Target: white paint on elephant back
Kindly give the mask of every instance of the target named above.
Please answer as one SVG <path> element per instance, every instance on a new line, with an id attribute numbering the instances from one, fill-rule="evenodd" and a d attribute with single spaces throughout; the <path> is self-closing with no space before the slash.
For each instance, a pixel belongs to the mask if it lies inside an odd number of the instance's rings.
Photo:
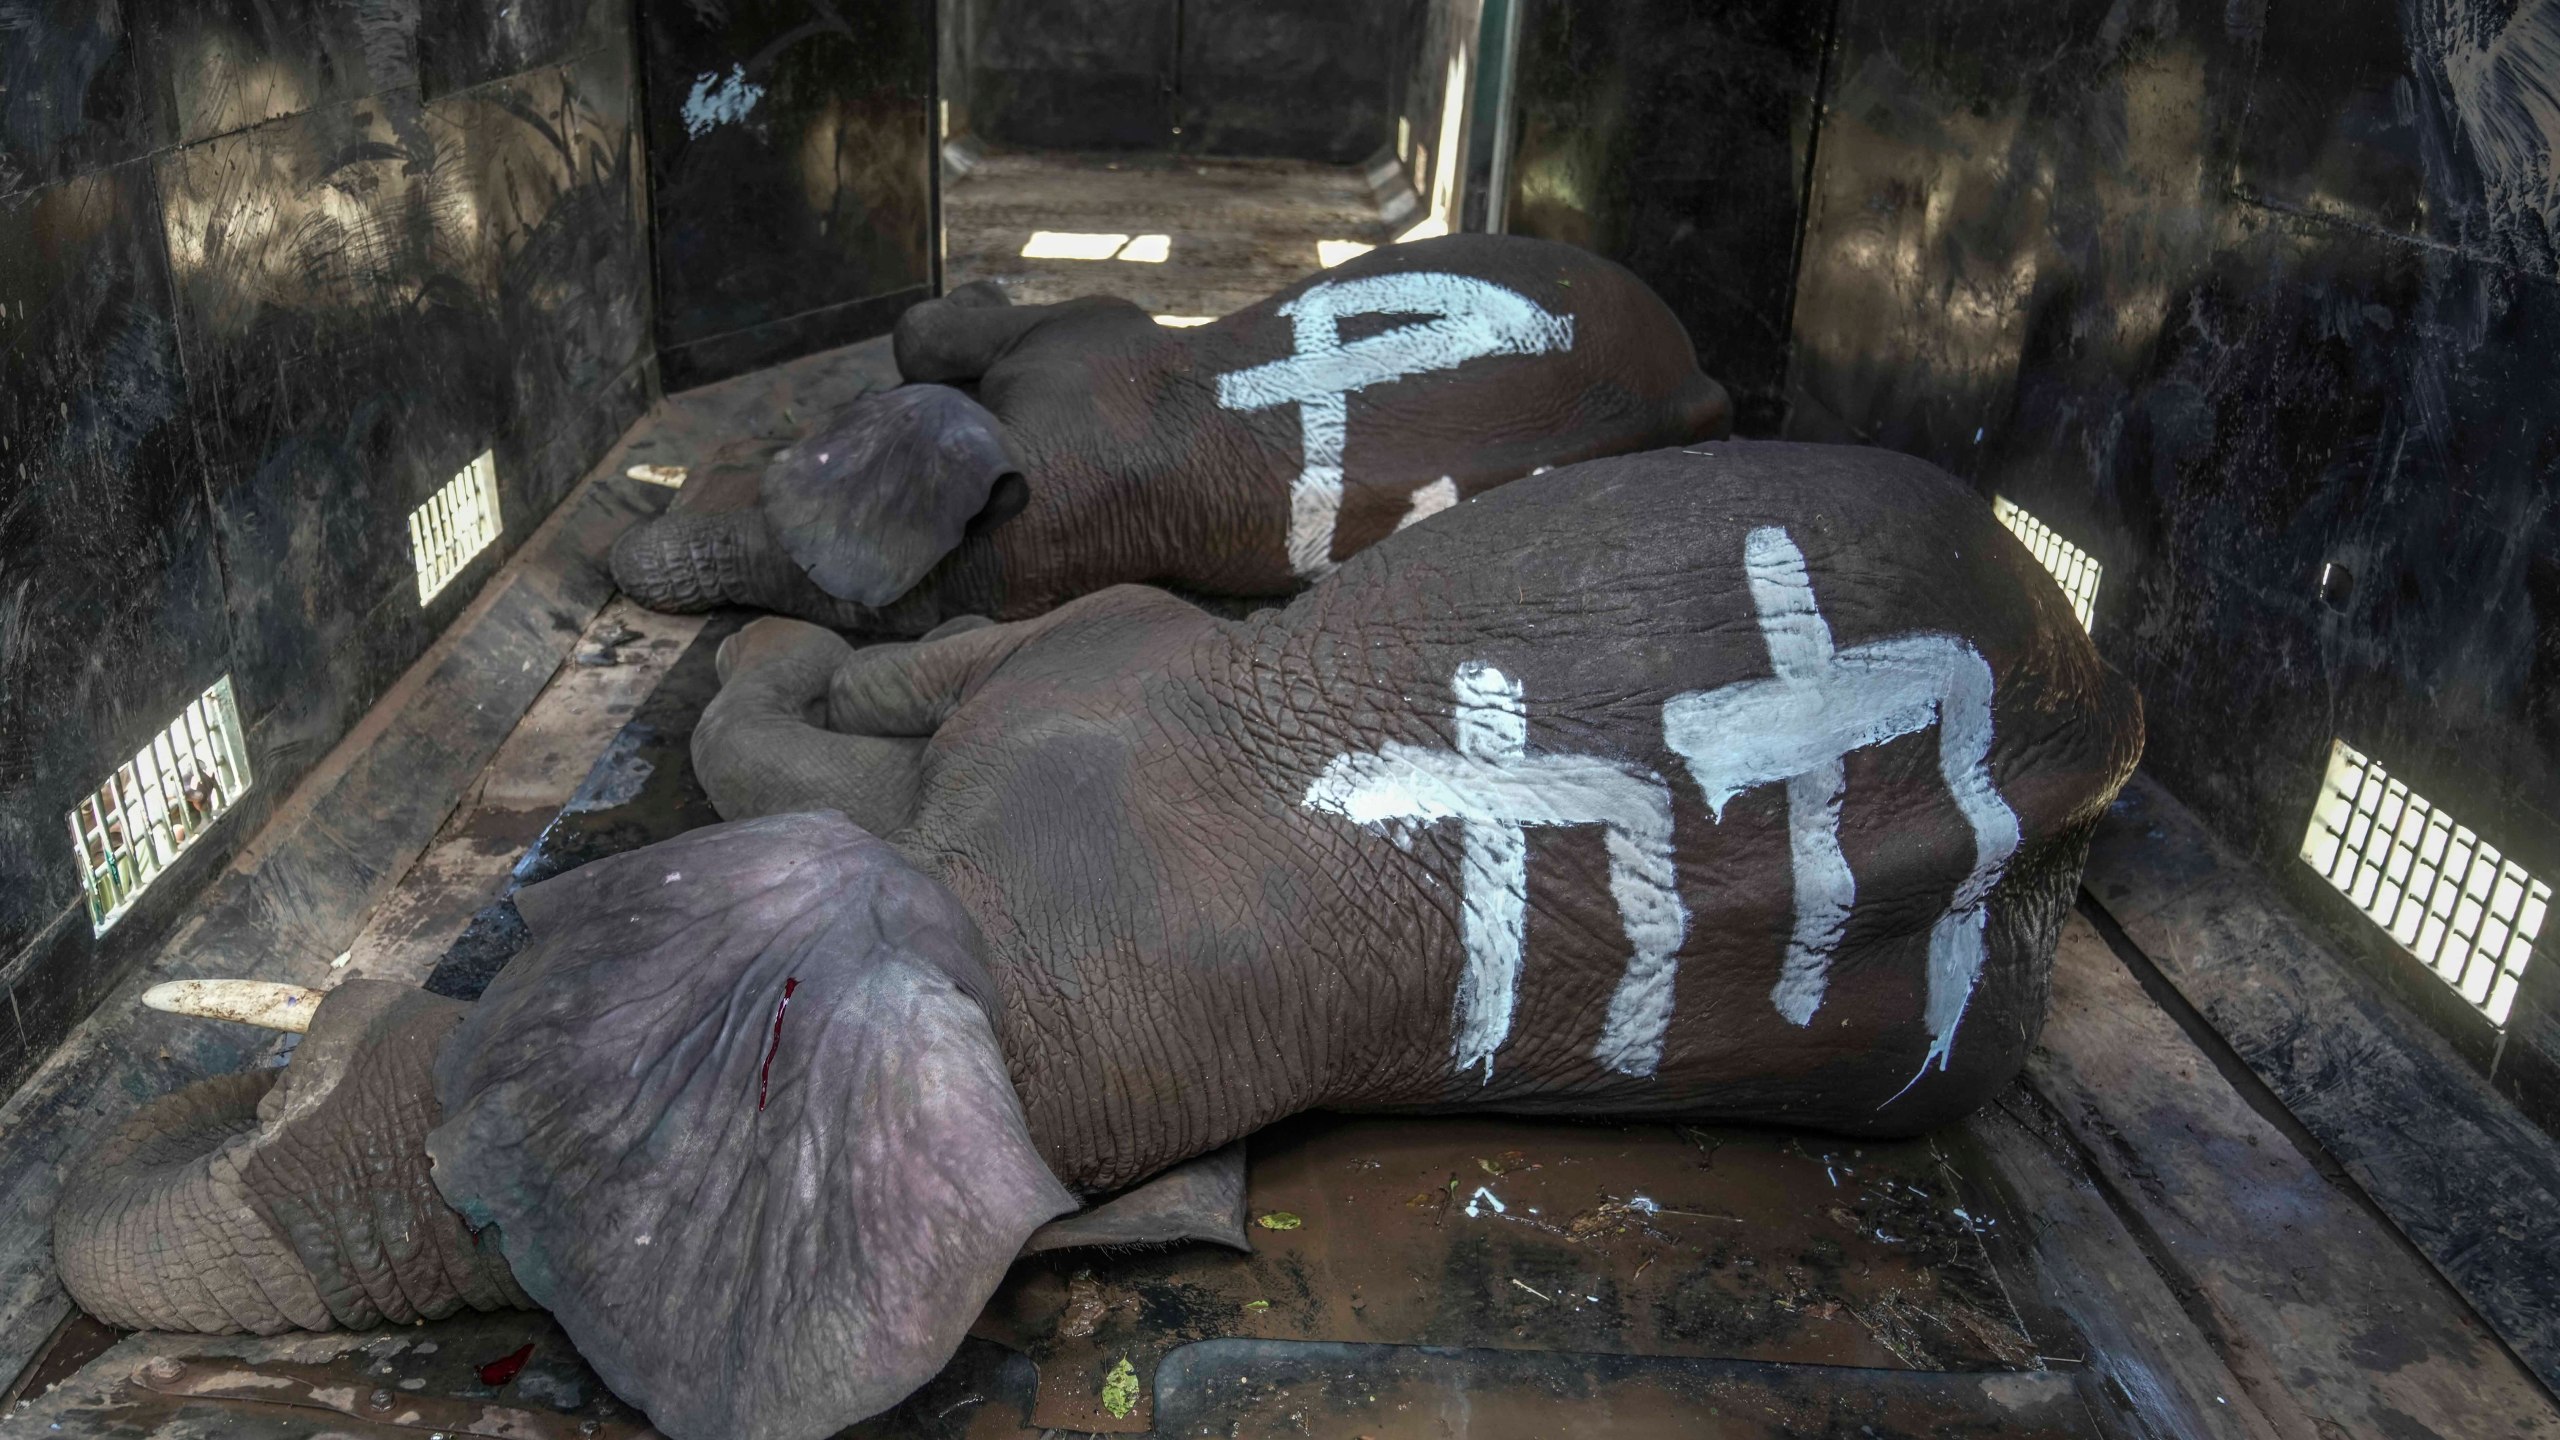
<path id="1" fill-rule="evenodd" d="M 1604 825 L 1612 892 L 1631 951 L 1629 965 L 1614 994 L 1596 1059 L 1621 1073 L 1649 1077 L 1659 1062 L 1688 915 L 1675 887 L 1669 790 L 1658 776 L 1599 756 L 1529 752 L 1521 686 L 1493 666 L 1470 661 L 1455 674 L 1456 747 L 1445 751 L 1390 741 L 1376 751 L 1337 755 L 1311 784 L 1302 801 L 1306 808 L 1381 829 L 1454 820 L 1465 826 L 1460 978 L 1452 1047 L 1459 1072 L 1480 1068 L 1489 1083 L 1495 1054 L 1509 1038 L 1515 1016 L 1527 917 L 1526 826 Z"/>
<path id="2" fill-rule="evenodd" d="M 1458 499 L 1457 488 L 1452 477 L 1444 476 L 1412 492 L 1408 513 L 1398 522 L 1397 531 L 1455 506 Z"/>
<path id="3" fill-rule="evenodd" d="M 1795 911 L 1788 949 L 1770 999 L 1790 1023 L 1807 1025 L 1824 999 L 1831 961 L 1855 902 L 1856 886 L 1837 838 L 1848 753 L 1938 724 L 1940 771 L 1974 839 L 1975 862 L 1931 931 L 1924 1024 L 1931 1040 L 1919 1073 L 1947 1064 L 1956 1032 L 1983 965 L 1988 896 L 2020 843 L 2019 823 L 1987 773 L 1994 682 L 1988 663 L 1961 638 L 1944 634 L 1911 634 L 1838 651 L 1815 600 L 1804 556 L 1782 527 L 1762 527 L 1745 538 L 1745 569 L 1774 676 L 1676 696 L 1664 706 L 1665 741 L 1686 763 L 1717 819 L 1733 795 L 1765 784 L 1786 784 Z"/>
<path id="4" fill-rule="evenodd" d="M 1292 322 L 1294 355 L 1218 377 L 1219 403 L 1227 409 L 1248 411 L 1295 403 L 1302 422 L 1302 468 L 1292 487 L 1288 544 L 1292 572 L 1309 581 L 1328 573 L 1342 495 L 1349 393 L 1422 373 L 1451 369 L 1481 357 L 1566 352 L 1573 344 L 1573 317 L 1549 313 L 1522 295 L 1481 279 L 1439 272 L 1400 272 L 1316 284 L 1279 308 Z M 1339 320 L 1360 315 L 1415 315 L 1429 318 L 1345 343 L 1339 336 Z"/>

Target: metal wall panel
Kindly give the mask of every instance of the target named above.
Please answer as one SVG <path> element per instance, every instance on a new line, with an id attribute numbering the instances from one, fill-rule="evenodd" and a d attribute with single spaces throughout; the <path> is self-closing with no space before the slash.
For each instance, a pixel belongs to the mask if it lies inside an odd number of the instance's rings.
<path id="1" fill-rule="evenodd" d="M 1815 91 L 1830 7 L 1796 0 L 1524 0 L 1514 84 L 1515 141 L 1506 189 L 1508 231 L 1568 241 L 1626 264 L 1659 291 L 1690 333 L 1703 367 L 1732 393 L 1743 433 L 1773 434 L 1782 421 L 1793 261 L 1814 124 Z"/>
<path id="2" fill-rule="evenodd" d="M 434 0 L 355 7 L 323 0 L 104 5 L 20 6 L 0 47 L 0 572 L 0 1089 L 13 1085 L 159 938 L 230 852 L 392 681 L 646 402 L 649 304 L 633 130 L 632 32 L 617 0 Z M 101 936 L 93 935 L 65 817 L 75 801 L 227 673 L 250 731 L 253 789 Z M 506 530 L 422 611 L 408 553 L 407 513 L 485 449 L 496 455 Z"/>
<path id="3" fill-rule="evenodd" d="M 885 332 L 904 307 L 929 294 L 933 279 L 933 102 L 935 27 L 933 0 L 742 0 L 723 6 L 643 0 L 641 11 L 661 364 L 669 388 L 678 389 Z"/>
<path id="4" fill-rule="evenodd" d="M 2560 408 L 2551 398 L 2560 309 L 2546 242 L 2555 198 L 2498 159 L 2560 121 L 2517 100 L 2560 81 L 2560 5 L 2062 0 L 1844 0 L 1824 109 L 1795 313 L 1789 433 L 1885 445 L 1927 457 L 2022 505 L 2106 567 L 2094 622 L 2099 648 L 2140 683 L 2149 709 L 2149 769 L 2262 865 L 2278 886 L 2547 1121 L 2559 1111 L 2560 964 L 2540 963 L 2503 1038 L 2295 858 L 2334 737 L 2343 737 L 2546 877 L 2560 860 Z"/>

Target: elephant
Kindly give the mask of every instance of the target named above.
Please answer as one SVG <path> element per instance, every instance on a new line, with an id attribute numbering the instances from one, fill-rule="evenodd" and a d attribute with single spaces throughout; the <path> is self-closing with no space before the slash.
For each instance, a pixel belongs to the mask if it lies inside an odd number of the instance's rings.
<path id="1" fill-rule="evenodd" d="M 1375 250 L 1204 327 L 1167 330 L 1132 303 L 1103 296 L 1017 307 L 985 281 L 911 308 L 896 323 L 893 355 L 908 384 L 858 400 L 768 465 L 688 483 L 662 518 L 626 533 L 611 553 L 616 584 L 641 604 L 673 612 L 746 605 L 857 632 L 911 637 L 962 614 L 1024 619 L 1115 583 L 1158 583 L 1205 596 L 1282 597 L 1414 518 L 1547 466 L 1724 436 L 1733 408 L 1722 388 L 1699 370 L 1689 336 L 1656 295 L 1625 269 L 1569 245 L 1517 237 L 1466 234 Z"/>
<path id="2" fill-rule="evenodd" d="M 1225 621 L 1163 591 L 1114 586 L 1029 622 L 953 624 L 932 638 L 856 649 L 824 626 L 768 616 L 723 642 L 723 684 L 694 741 L 722 823 L 589 864 L 519 893 L 533 939 L 474 1005 L 367 981 L 331 992 L 283 1080 L 231 1077 L 159 1102 L 71 1180 L 55 1223 L 64 1283 L 90 1311 L 121 1325 L 355 1324 L 528 1297 L 551 1311 L 606 1382 L 675 1437 L 817 1438 L 895 1403 L 943 1365 L 1013 1260 L 1061 1219 L 1307 1109 L 1756 1120 L 1889 1137 L 1950 1122 L 2010 1080 L 2037 1037 L 2054 948 L 2095 826 L 2139 755 L 2139 700 L 2098 655 L 2057 585 L 1973 492 L 1927 463 L 1870 449 L 1730 441 L 1593 461 L 1499 487 L 1364 551 L 1288 605 Z"/>

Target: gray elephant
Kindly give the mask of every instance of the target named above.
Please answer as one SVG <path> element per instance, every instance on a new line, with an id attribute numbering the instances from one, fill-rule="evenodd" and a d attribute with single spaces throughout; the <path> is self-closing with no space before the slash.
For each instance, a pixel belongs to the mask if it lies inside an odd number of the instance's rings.
<path id="1" fill-rule="evenodd" d="M 1593 462 L 1499 488 L 1355 558 L 1290 606 L 1229 623 L 1157 591 L 1113 588 L 1038 619 L 855 652 L 819 628 L 766 619 L 728 642 L 725 687 L 696 742 L 727 823 L 586 866 L 520 895 L 534 940 L 475 1005 L 358 984 L 332 994 L 282 1083 L 235 1077 L 161 1103 L 71 1183 L 56 1230 L 64 1280 L 84 1306 L 116 1323 L 249 1328 L 393 1318 L 528 1297 L 551 1309 L 606 1381 L 675 1437 L 818 1437 L 892 1404 L 937 1371 L 1024 1243 L 1057 1217 L 1308 1108 L 1756 1119 L 1888 1135 L 1940 1125 L 1982 1102 L 2020 1066 L 2040 1024 L 2050 957 L 2093 827 L 2139 751 L 2137 700 L 2095 653 L 2060 591 L 1972 493 L 1924 463 L 1872 450 L 1734 443 Z"/>
<path id="2" fill-rule="evenodd" d="M 1731 424 L 1726 393 L 1698 369 L 1690 340 L 1662 302 L 1627 270 L 1570 246 L 1518 237 L 1466 235 L 1376 250 L 1205 327 L 1168 331 L 1132 303 L 1103 297 L 1017 308 L 986 283 L 910 309 L 895 328 L 896 363 L 911 384 L 861 401 L 769 465 L 688 485 L 664 518 L 626 534 L 612 555 L 616 582 L 639 602 L 665 611 L 746 605 L 853 630 L 913 635 L 956 615 L 1025 618 L 1116 583 L 1164 583 L 1209 596 L 1284 596 L 1413 518 L 1549 465 L 1720 436 Z"/>

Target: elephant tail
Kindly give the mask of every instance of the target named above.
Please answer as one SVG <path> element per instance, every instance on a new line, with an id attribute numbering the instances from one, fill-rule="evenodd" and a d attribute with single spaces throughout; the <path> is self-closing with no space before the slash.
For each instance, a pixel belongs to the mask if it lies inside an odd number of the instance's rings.
<path id="1" fill-rule="evenodd" d="M 354 981 L 328 997 L 289 1068 L 215 1077 L 162 1098 L 139 1111 L 69 1174 L 52 1223 L 56 1266 L 68 1294 L 89 1314 L 118 1327 L 212 1333 L 354 1328 L 438 1318 L 467 1307 L 484 1310 L 531 1305 L 499 1255 L 495 1230 L 476 1231 L 433 1190 L 423 1138 L 438 1120 L 430 1073 L 436 1047 L 469 1007 L 403 986 Z"/>

